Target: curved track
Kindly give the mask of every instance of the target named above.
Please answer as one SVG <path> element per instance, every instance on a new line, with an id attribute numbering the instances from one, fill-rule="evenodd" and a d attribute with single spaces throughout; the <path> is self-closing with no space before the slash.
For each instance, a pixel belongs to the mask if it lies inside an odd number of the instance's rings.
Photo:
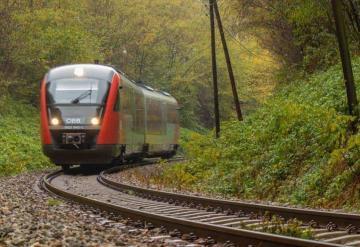
<path id="1" fill-rule="evenodd" d="M 182 195 L 140 188 L 114 182 L 106 178 L 106 174 L 119 169 L 115 168 L 106 171 L 88 176 L 77 176 L 64 174 L 60 171 L 45 176 L 42 181 L 42 187 L 50 192 L 67 199 L 129 217 L 133 220 L 138 220 L 144 227 L 164 226 L 169 230 L 179 229 L 174 233 L 193 233 L 197 236 L 206 237 L 210 236 L 220 242 L 231 242 L 238 246 L 343 246 L 352 242 L 352 246 L 360 246 L 360 234 L 353 234 L 355 227 L 350 227 L 349 234 L 341 228 L 348 224 L 359 223 L 360 215 L 336 214 L 321 211 L 296 209 L 255 204 L 251 204 Z M 324 241 L 307 240 L 259 232 L 262 226 L 262 221 L 258 215 L 264 214 L 265 211 L 288 218 L 309 219 L 315 220 L 321 224 L 326 224 L 330 218 L 333 223 L 328 225 L 328 229 L 320 228 L 314 230 L 317 234 L 317 238 Z M 339 228 L 339 232 L 335 226 L 335 221 Z M 256 230 L 247 230 L 243 227 L 254 229 Z"/>

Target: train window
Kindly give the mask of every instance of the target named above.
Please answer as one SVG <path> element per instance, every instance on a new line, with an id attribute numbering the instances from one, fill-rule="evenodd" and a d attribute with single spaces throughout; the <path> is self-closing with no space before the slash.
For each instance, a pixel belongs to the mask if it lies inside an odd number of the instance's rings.
<path id="1" fill-rule="evenodd" d="M 96 79 L 88 78 L 65 78 L 63 79 L 56 80 L 49 82 L 49 86 L 47 91 L 49 102 L 49 104 L 104 104 L 106 100 L 107 93 L 109 89 L 109 83 L 105 81 Z"/>
<path id="2" fill-rule="evenodd" d="M 134 103 L 134 98 L 133 89 L 131 88 L 130 87 L 126 94 L 126 107 L 125 111 L 131 115 L 133 115 Z"/>
<path id="3" fill-rule="evenodd" d="M 167 119 L 168 123 L 175 124 L 179 123 L 178 122 L 178 115 L 177 108 L 173 106 L 168 106 L 167 113 Z"/>
<path id="4" fill-rule="evenodd" d="M 161 92 L 162 94 L 166 96 L 171 96 L 168 92 L 162 91 Z"/>
<path id="5" fill-rule="evenodd" d="M 122 97 L 122 111 L 125 113 L 130 113 L 131 111 L 131 96 L 130 94 L 131 92 L 129 88 L 125 88 L 127 89 L 123 90 Z"/>
<path id="6" fill-rule="evenodd" d="M 161 108 L 161 103 L 158 101 L 154 100 L 150 100 L 148 105 L 147 106 L 147 129 L 150 134 L 158 135 L 163 133 L 164 131 L 164 123 Z"/>
<path id="7" fill-rule="evenodd" d="M 145 124 L 144 123 L 144 110 L 142 109 L 136 109 L 135 124 L 135 131 L 139 133 L 143 133 L 144 131 Z"/>
<path id="8" fill-rule="evenodd" d="M 144 100 L 143 96 L 139 91 L 135 91 L 135 105 L 136 109 L 135 118 L 135 130 L 140 133 L 143 133 L 144 131 L 145 124 L 144 123 Z"/>
<path id="9" fill-rule="evenodd" d="M 161 132 L 162 134 L 166 134 L 167 127 L 166 122 L 167 124 L 167 105 L 166 103 L 162 103 L 161 106 Z"/>
<path id="10" fill-rule="evenodd" d="M 150 87 L 151 86 L 144 85 L 144 87 L 150 91 L 154 91 L 154 88 Z"/>

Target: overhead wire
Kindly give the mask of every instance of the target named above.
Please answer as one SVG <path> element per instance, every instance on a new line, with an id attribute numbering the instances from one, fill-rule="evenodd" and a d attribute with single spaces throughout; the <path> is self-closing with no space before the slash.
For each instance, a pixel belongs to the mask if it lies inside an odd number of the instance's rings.
<path id="1" fill-rule="evenodd" d="M 248 48 L 239 40 L 235 36 L 228 28 L 223 25 L 223 28 L 230 38 L 238 44 L 244 50 L 253 56 L 260 58 L 265 61 L 272 63 L 274 63 L 274 61 L 270 60 L 265 58 L 264 55 L 257 54 L 252 51 Z M 202 1 L 204 8 L 205 6 L 206 11 L 203 11 L 204 14 L 208 17 L 209 17 L 208 10 L 208 4 L 203 1 Z"/>

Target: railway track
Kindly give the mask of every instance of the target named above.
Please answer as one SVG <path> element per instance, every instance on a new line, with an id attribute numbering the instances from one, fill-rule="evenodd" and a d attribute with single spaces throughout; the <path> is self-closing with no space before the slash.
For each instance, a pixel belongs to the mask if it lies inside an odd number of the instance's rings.
<path id="1" fill-rule="evenodd" d="M 140 226 L 151 228 L 155 226 L 164 226 L 175 236 L 184 237 L 188 240 L 195 240 L 198 236 L 206 239 L 205 243 L 210 245 L 216 240 L 231 246 L 342 246 L 360 246 L 360 236 L 357 232 L 357 225 L 360 224 L 360 215 L 327 212 L 323 211 L 309 210 L 244 203 L 189 196 L 141 188 L 111 181 L 106 175 L 127 168 L 113 168 L 91 176 L 76 176 L 64 174 L 60 171 L 45 176 L 42 181 L 42 187 L 58 196 L 107 211 L 117 213 L 129 217 Z M 264 227 L 272 227 L 268 224 L 264 226 L 264 219 L 270 215 L 277 215 L 285 219 L 296 218 L 309 224 L 300 227 L 305 228 L 312 225 L 316 240 L 308 240 L 261 232 Z"/>

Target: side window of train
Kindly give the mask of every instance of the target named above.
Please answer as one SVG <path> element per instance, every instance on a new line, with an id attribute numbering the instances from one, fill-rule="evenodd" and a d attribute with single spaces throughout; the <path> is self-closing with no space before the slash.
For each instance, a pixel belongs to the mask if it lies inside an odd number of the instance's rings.
<path id="1" fill-rule="evenodd" d="M 167 115 L 168 113 L 167 119 L 168 123 L 173 124 L 177 124 L 178 120 L 178 114 L 176 106 L 170 106 L 169 104 L 167 111 Z"/>
<path id="2" fill-rule="evenodd" d="M 132 115 L 131 101 L 132 99 L 132 89 L 128 87 L 127 87 L 125 91 L 123 92 L 122 97 L 123 95 L 122 102 L 122 109 L 123 113 L 127 114 Z"/>
<path id="3" fill-rule="evenodd" d="M 132 87 L 131 90 L 129 92 L 129 115 L 131 115 L 132 123 L 131 128 L 134 132 L 135 128 L 136 117 L 135 112 L 135 99 L 134 90 Z"/>
<path id="4" fill-rule="evenodd" d="M 114 105 L 114 110 L 115 112 L 119 112 L 120 110 L 120 97 L 121 91 L 119 87 L 117 94 L 116 101 Z"/>
<path id="5" fill-rule="evenodd" d="M 167 130 L 167 113 L 166 115 L 167 111 L 167 107 L 168 108 L 166 103 L 162 103 L 161 108 L 161 132 L 162 134 L 166 134 Z"/>
<path id="6" fill-rule="evenodd" d="M 121 110 L 122 112 L 126 112 L 127 102 L 127 88 L 124 87 L 122 90 L 121 97 L 122 97 L 121 100 L 122 104 L 121 105 Z"/>
<path id="7" fill-rule="evenodd" d="M 163 132 L 163 126 L 162 107 L 162 103 L 159 101 L 155 99 L 149 101 L 147 112 L 147 130 L 152 134 L 157 135 L 161 135 Z"/>
<path id="8" fill-rule="evenodd" d="M 136 92 L 135 95 L 135 128 L 137 132 L 142 133 L 144 132 L 144 114 L 143 97 L 141 93 L 140 92 Z"/>

